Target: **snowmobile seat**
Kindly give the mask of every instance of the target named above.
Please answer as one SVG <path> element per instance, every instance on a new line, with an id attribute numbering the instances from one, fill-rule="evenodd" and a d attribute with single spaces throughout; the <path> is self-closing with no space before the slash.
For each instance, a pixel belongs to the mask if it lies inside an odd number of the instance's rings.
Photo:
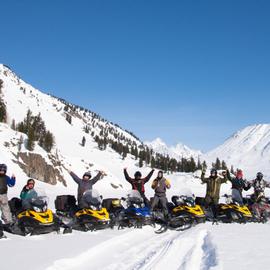
<path id="1" fill-rule="evenodd" d="M 60 195 L 56 197 L 55 202 L 55 206 L 56 210 L 66 212 L 73 210 L 76 208 L 76 200 L 75 196 L 71 195 Z"/>
<path id="2" fill-rule="evenodd" d="M 8 203 L 9 203 L 10 210 L 13 215 L 17 215 L 18 213 L 22 212 L 23 208 L 22 210 L 22 200 L 19 198 L 13 197 L 15 198 L 12 198 L 11 201 L 10 199 Z"/>
<path id="3" fill-rule="evenodd" d="M 195 199 L 195 203 L 198 205 L 203 206 L 205 206 L 205 198 L 203 197 L 196 197 Z"/>

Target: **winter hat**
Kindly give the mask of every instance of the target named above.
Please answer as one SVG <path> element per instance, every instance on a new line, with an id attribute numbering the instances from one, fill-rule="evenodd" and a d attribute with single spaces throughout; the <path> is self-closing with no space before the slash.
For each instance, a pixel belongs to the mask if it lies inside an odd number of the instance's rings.
<path id="1" fill-rule="evenodd" d="M 243 176 L 243 171 L 241 170 L 237 170 L 236 177 L 238 178 L 242 178 Z"/>
<path id="2" fill-rule="evenodd" d="M 134 175 L 135 179 L 138 179 L 142 177 L 142 175 L 140 171 L 136 171 Z"/>

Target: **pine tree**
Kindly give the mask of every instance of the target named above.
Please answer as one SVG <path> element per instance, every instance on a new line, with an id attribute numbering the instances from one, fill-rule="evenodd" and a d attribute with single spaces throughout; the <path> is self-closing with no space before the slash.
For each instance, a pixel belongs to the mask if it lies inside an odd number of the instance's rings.
<path id="1" fill-rule="evenodd" d="M 155 159 L 152 155 L 151 162 L 151 168 L 155 168 L 156 162 L 155 163 Z"/>
<path id="2" fill-rule="evenodd" d="M 85 136 L 83 136 L 81 144 L 84 148 L 86 141 L 86 140 Z"/>
<path id="3" fill-rule="evenodd" d="M 143 167 L 143 160 L 141 156 L 139 158 L 139 166 L 140 168 Z"/>
<path id="4" fill-rule="evenodd" d="M 207 169 L 207 165 L 206 161 L 203 161 L 202 168 L 203 169 L 207 170 L 205 169 Z"/>
<path id="5" fill-rule="evenodd" d="M 16 130 L 16 126 L 15 119 L 12 120 L 11 129 Z"/>
<path id="6" fill-rule="evenodd" d="M 227 170 L 228 169 L 226 164 L 224 160 L 222 160 L 221 169 L 223 170 Z"/>
<path id="7" fill-rule="evenodd" d="M 215 168 L 216 170 L 220 170 L 221 168 L 221 163 L 219 158 L 216 159 Z"/>
<path id="8" fill-rule="evenodd" d="M 2 122 L 6 123 L 7 117 L 6 105 L 5 104 L 1 98 L 0 100 L 0 122 Z"/>
<path id="9" fill-rule="evenodd" d="M 32 151 L 34 150 L 35 143 L 34 140 L 34 130 L 31 128 L 30 128 L 27 135 L 28 135 L 28 139 L 26 145 L 27 150 Z"/>
<path id="10" fill-rule="evenodd" d="M 2 79 L 0 79 L 0 95 L 2 92 L 3 86 L 4 84 Z"/>
<path id="11" fill-rule="evenodd" d="M 192 156 L 189 162 L 189 172 L 195 172 L 196 168 L 196 163 L 193 157 Z"/>
<path id="12" fill-rule="evenodd" d="M 44 138 L 44 146 L 43 148 L 48 152 L 52 151 L 51 150 L 54 145 L 54 138 L 53 134 L 49 131 L 47 131 Z"/>

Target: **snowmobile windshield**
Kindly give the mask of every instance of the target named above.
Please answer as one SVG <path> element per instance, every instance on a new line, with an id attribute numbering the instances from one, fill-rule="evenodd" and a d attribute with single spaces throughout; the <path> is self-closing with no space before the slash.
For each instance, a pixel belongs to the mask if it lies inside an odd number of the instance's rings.
<path id="1" fill-rule="evenodd" d="M 194 206 L 195 204 L 195 196 L 192 192 L 190 188 L 186 187 L 181 190 L 181 194 L 180 198 L 182 199 L 183 203 L 189 206 Z"/>
<path id="2" fill-rule="evenodd" d="M 83 195 L 82 200 L 90 206 L 100 207 L 99 206 L 101 205 L 102 201 L 101 197 L 98 191 L 96 190 L 88 190 L 83 193 Z"/>
<path id="3" fill-rule="evenodd" d="M 132 190 L 128 192 L 127 195 L 127 201 L 130 203 L 137 204 L 141 204 L 143 201 L 143 199 L 140 193 L 138 193 L 140 192 L 136 190 Z"/>
<path id="4" fill-rule="evenodd" d="M 48 209 L 47 208 L 49 201 L 49 199 L 46 194 L 44 190 L 42 190 L 36 189 L 38 190 L 33 190 L 31 196 L 33 197 L 30 200 L 30 202 L 34 211 L 39 212 L 44 212 Z"/>

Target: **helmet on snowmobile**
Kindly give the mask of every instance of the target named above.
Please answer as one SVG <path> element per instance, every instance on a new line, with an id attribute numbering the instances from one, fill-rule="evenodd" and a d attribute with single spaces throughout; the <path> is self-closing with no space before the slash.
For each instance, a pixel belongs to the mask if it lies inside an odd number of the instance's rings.
<path id="1" fill-rule="evenodd" d="M 0 172 L 2 172 L 6 173 L 7 171 L 7 165 L 5 164 L 0 164 Z"/>
<path id="2" fill-rule="evenodd" d="M 217 176 L 217 170 L 214 168 L 212 168 L 210 172 L 211 177 L 213 175 Z"/>
<path id="3" fill-rule="evenodd" d="M 134 175 L 135 179 L 139 179 L 143 176 L 142 175 L 140 171 L 136 171 Z"/>
<path id="4" fill-rule="evenodd" d="M 89 181 L 90 178 L 91 180 L 92 174 L 91 176 L 91 172 L 87 171 L 89 172 L 85 172 L 83 176 L 83 178 L 84 180 L 86 176 L 87 177 Z"/>
<path id="5" fill-rule="evenodd" d="M 261 180 L 263 179 L 263 174 L 260 172 L 258 172 L 256 176 L 256 179 Z"/>

